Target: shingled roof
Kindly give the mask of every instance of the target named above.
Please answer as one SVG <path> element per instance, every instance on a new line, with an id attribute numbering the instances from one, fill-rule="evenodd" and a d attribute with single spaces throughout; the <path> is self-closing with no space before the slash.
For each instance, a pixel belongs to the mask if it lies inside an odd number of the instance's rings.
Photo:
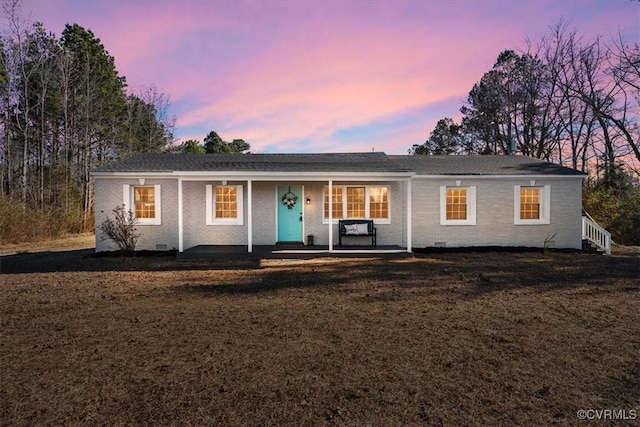
<path id="1" fill-rule="evenodd" d="M 308 154 L 143 154 L 105 165 L 94 170 L 98 173 L 107 172 L 161 172 L 184 171 L 244 171 L 267 172 L 411 172 L 407 167 L 397 162 L 392 161 L 385 153 L 378 152 L 370 153 L 330 153 Z"/>
<path id="2" fill-rule="evenodd" d="M 526 156 L 503 156 L 459 155 L 437 156 L 413 155 L 392 155 L 388 157 L 413 171 L 418 175 L 546 175 L 581 176 L 586 175 L 580 171 Z"/>
<path id="3" fill-rule="evenodd" d="M 381 152 L 360 153 L 275 154 L 142 154 L 108 164 L 93 170 L 94 173 L 181 172 L 209 171 L 224 172 L 229 171 L 244 172 L 277 172 L 376 173 L 402 173 L 422 175 L 544 175 L 583 176 L 583 172 L 540 160 L 522 156 L 433 156 L 411 155 L 387 155 Z"/>

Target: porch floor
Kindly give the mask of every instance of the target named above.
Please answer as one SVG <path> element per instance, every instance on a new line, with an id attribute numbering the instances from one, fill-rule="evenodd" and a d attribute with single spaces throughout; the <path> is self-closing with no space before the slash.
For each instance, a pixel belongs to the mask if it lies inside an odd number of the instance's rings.
<path id="1" fill-rule="evenodd" d="M 186 249 L 182 252 L 177 253 L 177 260 L 185 260 L 242 259 L 285 258 L 302 259 L 324 257 L 413 257 L 412 253 L 407 252 L 407 249 L 399 246 L 361 246 L 351 245 L 335 246 L 331 253 L 328 246 L 317 245 L 311 246 L 301 245 L 286 245 L 254 245 L 251 253 L 247 252 L 247 245 L 200 245 Z"/>

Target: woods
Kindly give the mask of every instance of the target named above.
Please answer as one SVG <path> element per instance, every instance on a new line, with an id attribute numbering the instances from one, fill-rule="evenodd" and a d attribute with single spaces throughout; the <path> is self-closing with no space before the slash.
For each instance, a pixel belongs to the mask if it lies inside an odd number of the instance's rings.
<path id="1" fill-rule="evenodd" d="M 77 24 L 67 25 L 58 39 L 39 23 L 30 23 L 22 18 L 19 1 L 6 2 L 3 9 L 7 30 L 0 37 L 0 229 L 4 239 L 29 238 L 30 234 L 41 237 L 93 229 L 93 191 L 89 173 L 91 169 L 113 159 L 129 156 L 135 153 L 164 150 L 172 141 L 173 119 L 167 116 L 168 97 L 151 86 L 136 92 L 128 89 L 125 76 L 119 75 L 113 58 L 93 33 Z"/>
<path id="2" fill-rule="evenodd" d="M 599 37 L 589 40 L 582 37 L 561 20 L 546 34 L 535 40 L 527 40 L 524 51 L 505 50 L 498 54 L 494 67 L 485 73 L 469 92 L 466 103 L 461 107 L 462 118 L 459 124 L 448 118 L 443 118 L 424 144 L 414 145 L 411 151 L 417 154 L 519 154 L 547 160 L 600 176 L 612 173 L 616 165 L 624 165 L 625 170 L 636 175 L 640 173 L 640 48 L 637 41 L 629 40 L 621 33 L 610 39 Z"/>

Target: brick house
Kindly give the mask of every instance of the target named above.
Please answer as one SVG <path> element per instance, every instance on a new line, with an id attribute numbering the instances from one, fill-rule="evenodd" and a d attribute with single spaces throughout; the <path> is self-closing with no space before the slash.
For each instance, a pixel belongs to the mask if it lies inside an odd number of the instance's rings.
<path id="1" fill-rule="evenodd" d="M 410 156 L 371 153 L 283 154 L 144 154 L 111 163 L 92 171 L 95 184 L 96 251 L 114 250 L 110 242 L 101 238 L 99 226 L 115 207 L 123 204 L 135 213 L 141 235 L 138 248 L 151 250 L 174 249 L 180 252 L 199 246 L 243 246 L 248 253 L 260 246 L 294 242 L 320 251 L 340 252 L 338 221 L 342 219 L 372 220 L 376 230 L 378 247 L 410 252 L 414 248 L 437 247 L 496 246 L 582 248 L 581 191 L 584 173 L 568 168 L 523 156 Z M 371 247 L 371 239 L 353 237 L 348 242 L 350 250 Z"/>

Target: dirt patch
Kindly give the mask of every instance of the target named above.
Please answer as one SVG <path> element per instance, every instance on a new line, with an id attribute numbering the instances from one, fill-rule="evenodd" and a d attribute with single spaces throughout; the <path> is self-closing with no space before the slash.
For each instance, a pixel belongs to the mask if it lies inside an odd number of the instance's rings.
<path id="1" fill-rule="evenodd" d="M 299 262 L 271 260 L 244 265 L 227 262 L 184 264 L 170 258 L 116 259 L 89 257 L 81 251 L 68 252 L 76 266 L 60 269 L 62 258 L 40 272 L 20 272 L 18 258 L 12 258 L 13 274 L 0 274 L 0 425 L 120 424 L 226 425 L 583 425 L 576 415 L 579 409 L 615 409 L 640 411 L 640 282 L 640 258 L 634 253 L 607 257 L 596 255 L 556 253 L 471 253 L 423 255 L 414 259 L 328 259 Z M 23 262 L 43 262 L 56 256 L 52 253 L 38 261 L 21 254 Z"/>

